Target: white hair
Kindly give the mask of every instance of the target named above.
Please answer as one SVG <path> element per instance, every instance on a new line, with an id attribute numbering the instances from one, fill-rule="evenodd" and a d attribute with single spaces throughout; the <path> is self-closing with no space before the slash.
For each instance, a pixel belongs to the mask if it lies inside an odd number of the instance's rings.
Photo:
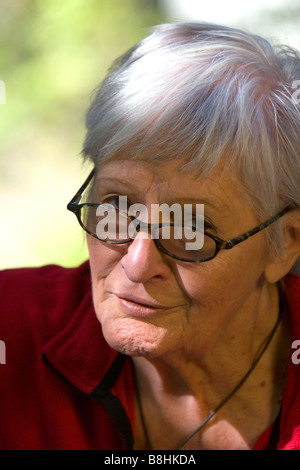
<path id="1" fill-rule="evenodd" d="M 204 23 L 176 23 L 157 26 L 152 33 L 114 63 L 113 67 L 94 97 L 86 118 L 87 132 L 82 154 L 93 161 L 97 169 L 104 162 L 126 151 L 126 157 L 151 159 L 159 162 L 180 159 L 185 161 L 184 167 L 198 175 L 205 176 L 219 165 L 225 168 L 234 167 L 258 218 L 262 220 L 272 216 L 286 205 L 300 206 L 300 107 L 295 97 L 295 82 L 300 79 L 300 54 L 286 46 L 272 46 L 263 38 L 234 28 Z"/>

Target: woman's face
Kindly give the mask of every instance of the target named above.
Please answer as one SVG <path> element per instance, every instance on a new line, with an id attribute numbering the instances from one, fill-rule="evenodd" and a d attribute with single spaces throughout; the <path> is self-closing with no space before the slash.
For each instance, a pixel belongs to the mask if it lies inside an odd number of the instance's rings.
<path id="1" fill-rule="evenodd" d="M 255 310 L 267 300 L 267 293 L 264 271 L 267 260 L 265 237 L 260 233 L 229 250 L 221 250 L 215 258 L 203 263 L 190 263 L 176 260 L 159 251 L 151 238 L 146 239 L 138 235 L 132 243 L 123 245 L 110 245 L 88 236 L 94 306 L 106 340 L 113 348 L 132 356 L 157 357 L 177 352 L 188 357 L 202 357 L 218 343 L 223 343 L 251 328 Z M 97 197 L 102 200 L 112 195 L 125 196 L 132 203 L 141 203 L 150 208 L 150 204 L 175 203 L 204 204 L 204 217 L 214 225 L 217 231 L 210 231 L 224 240 L 233 238 L 255 227 L 259 222 L 241 194 L 241 189 L 233 172 L 217 173 L 203 179 L 196 179 L 192 173 L 180 173 L 178 161 L 162 165 L 126 160 L 105 163 L 97 177 Z"/>

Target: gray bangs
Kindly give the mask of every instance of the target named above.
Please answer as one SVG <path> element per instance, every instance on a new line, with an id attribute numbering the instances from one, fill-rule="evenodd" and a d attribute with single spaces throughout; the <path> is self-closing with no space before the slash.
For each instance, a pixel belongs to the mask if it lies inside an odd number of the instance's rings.
<path id="1" fill-rule="evenodd" d="M 275 51 L 268 42 L 261 38 L 238 30 L 214 25 L 192 24 L 161 25 L 147 38 L 117 61 L 95 96 L 86 118 L 87 134 L 83 150 L 84 156 L 91 159 L 97 168 L 110 159 L 121 158 L 143 159 L 161 162 L 183 160 L 182 169 L 203 177 L 220 165 L 225 170 L 234 167 L 247 196 L 258 215 L 263 217 L 273 215 L 283 203 L 300 205 L 300 142 L 299 135 L 300 123 L 299 104 L 293 100 L 293 80 L 300 76 L 300 59 L 296 52 L 286 48 L 279 48 Z"/>

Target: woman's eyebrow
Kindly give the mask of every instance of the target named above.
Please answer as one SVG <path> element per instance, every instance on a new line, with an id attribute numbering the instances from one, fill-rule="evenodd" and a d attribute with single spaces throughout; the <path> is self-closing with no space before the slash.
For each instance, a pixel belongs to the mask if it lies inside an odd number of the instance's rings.
<path id="1" fill-rule="evenodd" d="M 96 182 L 95 181 L 96 187 L 99 187 L 99 189 L 108 185 L 119 185 L 126 189 L 127 188 L 131 191 L 136 191 L 137 189 L 136 185 L 129 181 L 125 181 L 117 176 L 109 177 L 103 176 L 99 175 L 101 176 L 98 176 Z"/>
<path id="2" fill-rule="evenodd" d="M 229 205 L 226 202 L 212 196 L 207 197 L 177 196 L 170 195 L 164 199 L 160 204 L 166 203 L 170 205 L 170 206 L 175 203 L 179 203 L 180 205 L 189 204 L 195 205 L 196 204 L 203 204 L 208 206 L 212 210 L 216 212 L 222 212 L 226 209 L 230 209 Z M 135 184 L 129 181 L 126 181 L 118 176 L 111 176 L 99 175 L 97 179 L 96 184 L 100 189 L 109 185 L 118 185 L 123 191 L 127 190 L 131 192 L 136 192 L 138 188 Z"/>
<path id="3" fill-rule="evenodd" d="M 170 205 L 170 206 L 175 203 L 184 204 L 203 204 L 207 206 L 214 211 L 219 212 L 223 212 L 224 209 L 230 209 L 230 206 L 224 201 L 214 197 L 210 195 L 209 197 L 193 196 L 177 196 L 170 194 L 161 202 L 161 204 L 166 203 Z M 130 181 L 122 179 L 119 175 L 112 176 L 98 175 L 96 182 L 96 186 L 99 186 L 99 190 L 100 189 L 109 185 L 120 185 L 124 191 L 127 189 L 132 192 L 135 192 L 139 189 L 136 184 Z"/>

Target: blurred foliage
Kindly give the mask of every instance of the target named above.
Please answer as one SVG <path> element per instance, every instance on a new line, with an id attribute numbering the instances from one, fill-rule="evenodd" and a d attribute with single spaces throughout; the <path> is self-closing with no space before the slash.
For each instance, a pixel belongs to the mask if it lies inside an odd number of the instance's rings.
<path id="1" fill-rule="evenodd" d="M 8 139 L 11 135 L 10 129 L 17 124 L 16 120 L 31 119 L 45 120 L 56 125 L 65 125 L 65 115 L 72 119 L 73 112 L 81 109 L 81 103 L 78 105 L 77 97 L 88 92 L 103 75 L 113 59 L 145 35 L 146 28 L 161 20 L 154 2 L 138 0 L 0 0 L 0 52 L 1 78 L 7 83 L 7 93 L 10 97 L 9 111 L 0 130 L 1 139 Z"/>
<path id="2" fill-rule="evenodd" d="M 159 9 L 158 2 L 151 0 L 0 0 L 0 79 L 6 84 L 6 105 L 0 105 L 0 197 L 3 224 L 0 231 L 0 268 L 14 266 L 54 263 L 73 265 L 83 260 L 86 256 L 81 230 L 77 227 L 74 215 L 66 213 L 65 206 L 86 174 L 86 169 L 82 167 L 79 156 L 84 133 L 84 116 L 92 91 L 103 78 L 112 61 L 147 34 L 150 27 L 165 20 Z"/>

